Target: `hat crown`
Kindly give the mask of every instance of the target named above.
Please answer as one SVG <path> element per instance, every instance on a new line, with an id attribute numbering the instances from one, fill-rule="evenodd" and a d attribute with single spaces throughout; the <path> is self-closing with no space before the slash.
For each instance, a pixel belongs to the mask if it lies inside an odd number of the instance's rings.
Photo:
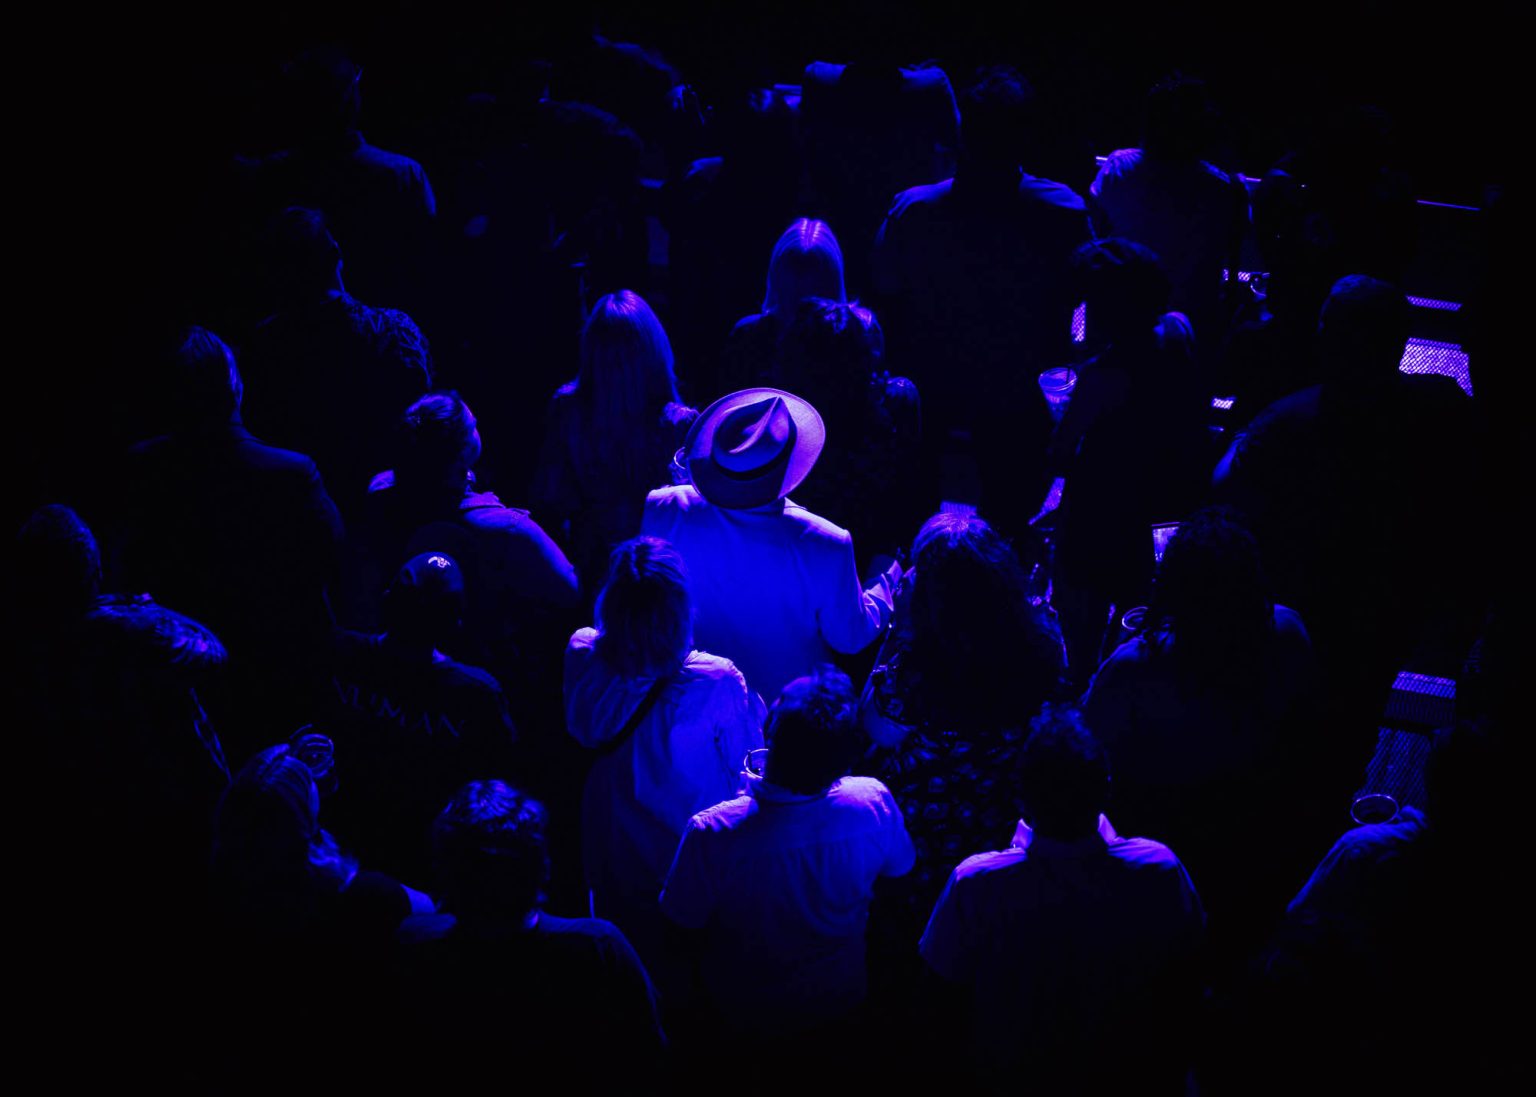
<path id="1" fill-rule="evenodd" d="M 797 433 L 794 419 L 781 396 L 774 395 L 731 410 L 722 420 L 714 434 L 710 457 L 726 473 L 742 475 L 755 473 L 768 467 L 794 447 Z"/>

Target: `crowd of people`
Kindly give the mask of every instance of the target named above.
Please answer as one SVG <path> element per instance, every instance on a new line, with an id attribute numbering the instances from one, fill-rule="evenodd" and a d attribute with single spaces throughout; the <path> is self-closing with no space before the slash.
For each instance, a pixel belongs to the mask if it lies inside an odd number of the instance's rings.
<path id="1" fill-rule="evenodd" d="M 1491 990 L 1514 930 L 1494 835 L 1512 802 L 1504 720 L 1507 653 L 1478 410 L 1453 380 L 1398 371 L 1410 327 L 1411 191 L 1366 141 L 1301 149 L 1250 184 L 1207 158 L 1212 101 L 1199 80 L 1172 76 L 1147 92 L 1142 145 L 1110 152 L 1086 186 L 1031 174 L 1036 100 L 1019 72 L 993 67 L 966 77 L 869 51 L 710 105 L 656 52 L 604 37 L 464 105 L 449 154 L 424 164 L 364 140 L 361 69 L 341 52 L 311 49 L 286 67 L 285 148 L 229 162 L 202 215 L 227 266 L 191 296 L 204 312 L 160 353 L 97 484 L 32 513 L 14 541 L 22 729 L 65 794 L 33 882 L 51 950 L 37 1014 L 170 1083 L 352 1085 L 482 1082 L 555 1092 L 650 1092 L 701 1085 L 822 1093 L 856 1084 L 947 1086 L 957 1092 L 1280 1093 L 1366 1083 L 1386 1091 L 1474 1089 L 1498 1076 L 1515 1036 Z M 1457 724 L 1438 733 L 1424 803 L 1360 828 L 1349 819 L 1395 673 L 1409 666 L 1461 680 Z M 1263 280 L 1237 278 L 1243 253 L 1262 257 Z"/>

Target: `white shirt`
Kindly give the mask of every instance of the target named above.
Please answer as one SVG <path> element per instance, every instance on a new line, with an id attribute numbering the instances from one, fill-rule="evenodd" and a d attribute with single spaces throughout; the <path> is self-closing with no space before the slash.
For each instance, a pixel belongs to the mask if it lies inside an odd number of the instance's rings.
<path id="1" fill-rule="evenodd" d="M 835 652 L 857 653 L 877 637 L 892 613 L 892 588 L 900 572 L 895 566 L 866 590 L 860 582 L 850 533 L 787 499 L 749 510 L 729 510 L 709 504 L 690 484 L 659 489 L 647 496 L 641 533 L 670 541 L 685 558 L 696 608 L 695 637 L 701 647 L 732 659 L 769 705 L 790 680 L 809 674 Z"/>
<path id="2" fill-rule="evenodd" d="M 601 911 L 641 902 L 652 909 L 687 822 L 694 813 L 737 794 L 746 753 L 763 745 L 764 705 L 729 660 L 694 650 L 638 727 L 613 754 L 598 759 L 588 775 L 583 802 L 583 840 L 586 874 Z M 572 635 L 564 659 L 564 699 L 567 731 L 584 746 L 599 747 L 616 735 L 648 693 L 655 679 L 626 679 L 618 676 L 595 652 L 596 629 L 584 628 Z"/>
<path id="3" fill-rule="evenodd" d="M 975 1059 L 982 1070 L 1007 1072 L 1032 1056 L 1134 1023 L 1119 1012 L 1172 967 L 1190 962 L 1203 928 L 1204 912 L 1186 871 L 1170 849 L 1149 839 L 1121 839 L 1101 814 L 1097 834 L 1071 843 L 1040 837 L 1021 821 L 1010 849 L 969 857 L 954 870 L 918 947 L 931 968 L 946 979 L 969 986 L 975 995 Z"/>
<path id="4" fill-rule="evenodd" d="M 874 882 L 881 875 L 899 876 L 912 869 L 916 854 L 893 796 L 879 780 L 864 777 L 846 777 L 820 795 L 798 795 L 758 779 L 749 780 L 749 794 L 711 807 L 690 820 L 661 897 L 662 910 L 679 925 L 711 930 L 703 974 L 710 991 L 738 1027 L 790 1027 L 840 1015 L 863 1000 L 866 986 L 864 937 Z"/>

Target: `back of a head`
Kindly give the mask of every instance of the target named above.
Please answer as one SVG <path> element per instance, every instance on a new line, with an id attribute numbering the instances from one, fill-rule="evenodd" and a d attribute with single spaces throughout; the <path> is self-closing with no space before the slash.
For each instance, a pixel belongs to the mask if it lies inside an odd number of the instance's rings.
<path id="1" fill-rule="evenodd" d="M 771 255 L 767 278 L 767 291 L 763 307 L 765 314 L 791 309 L 805 297 L 821 297 L 837 302 L 846 302 L 843 255 L 831 227 L 822 221 L 802 218 L 795 222 L 781 235 Z"/>
<path id="2" fill-rule="evenodd" d="M 1143 148 L 1148 154 L 1167 160 L 1197 160 L 1205 150 L 1212 121 L 1212 109 L 1204 82 L 1197 79 L 1175 75 L 1157 83 L 1149 90 L 1143 105 Z"/>
<path id="3" fill-rule="evenodd" d="M 439 551 L 416 555 L 402 567 L 386 592 L 382 608 L 384 628 L 391 638 L 437 646 L 452 638 L 464 613 L 465 591 L 462 571 L 452 557 Z"/>
<path id="4" fill-rule="evenodd" d="M 360 80 L 363 70 L 341 50 L 329 47 L 310 48 L 283 67 L 299 139 L 324 139 L 357 127 L 360 111 Z"/>
<path id="5" fill-rule="evenodd" d="M 912 545 L 915 570 L 911 601 L 914 661 L 923 668 L 921 681 L 924 706 L 931 712 L 972 722 L 1015 724 L 1021 715 L 1016 711 L 1021 696 L 1035 703 L 1052 695 L 1060 668 L 1050 639 L 1041 628 L 1037 609 L 1029 602 L 1026 571 L 1009 544 L 978 514 L 939 513 L 925 523 Z"/>
<path id="6" fill-rule="evenodd" d="M 397 481 L 413 487 L 455 486 L 462 489 L 464 475 L 480 457 L 481 443 L 474 415 L 456 392 L 440 391 L 427 394 L 410 405 L 402 418 L 396 467 Z"/>
<path id="7" fill-rule="evenodd" d="M 1340 279 L 1333 286 L 1321 312 L 1318 329 L 1320 348 L 1328 380 L 1346 385 L 1382 383 L 1396 377 L 1410 329 L 1410 307 L 1403 292 L 1391 284 L 1357 273 Z"/>
<path id="8" fill-rule="evenodd" d="M 284 743 L 259 751 L 241 768 L 221 801 L 215 819 L 214 866 L 221 885 L 235 902 L 260 903 L 269 914 L 285 908 L 289 914 L 301 914 L 306 896 L 341 890 L 354 874 L 357 866 L 319 825 L 319 791 L 309 767 Z"/>
<path id="9" fill-rule="evenodd" d="M 228 422 L 237 419 L 243 395 L 243 385 L 232 350 L 216 335 L 207 329 L 193 326 L 185 331 L 169 362 L 168 399 L 175 421 L 184 428 Z"/>
<path id="10" fill-rule="evenodd" d="M 24 523 L 17 537 L 12 589 L 13 606 L 25 616 L 37 618 L 46 624 L 57 624 L 93 609 L 100 591 L 102 568 L 100 551 L 95 537 L 75 511 L 66 506 L 55 504 L 39 508 Z"/>
<path id="11" fill-rule="evenodd" d="M 614 432 L 643 423 L 649 425 L 669 402 L 678 402 L 672 346 L 660 321 L 644 299 L 628 289 L 602 296 L 592 311 L 582 331 L 577 388 L 583 403 L 598 424 Z"/>
<path id="12" fill-rule="evenodd" d="M 1035 93 L 1028 81 L 1013 68 L 992 67 L 981 70 L 973 83 L 962 91 L 959 101 L 961 116 L 962 171 L 1011 171 L 1021 165 L 1029 149 L 1035 109 Z"/>
<path id="13" fill-rule="evenodd" d="M 1096 341 L 1116 342 L 1132 338 L 1153 339 L 1155 324 L 1167 309 L 1170 289 L 1169 282 L 1156 254 L 1144 246 L 1123 238 L 1109 238 L 1082 245 L 1074 255 L 1073 266 L 1081 299 L 1085 302 L 1089 336 Z"/>
<path id="14" fill-rule="evenodd" d="M 863 395 L 884 357 L 884 334 L 873 312 L 863 306 L 819 298 L 805 298 L 794 307 L 788 328 L 783 332 L 779 347 L 779 384 L 801 395 L 826 413 Z"/>
<path id="15" fill-rule="evenodd" d="M 681 554 L 667 542 L 653 537 L 639 537 L 618 545 L 612 552 L 607 578 L 597 600 L 595 612 L 599 635 L 594 650 L 622 678 L 658 677 L 676 672 L 692 648 L 693 609 L 686 568 Z"/>
<path id="16" fill-rule="evenodd" d="M 446 908 L 461 919 L 504 926 L 523 922 L 540 904 L 549 869 L 546 840 L 547 818 L 542 804 L 499 780 L 471 782 L 460 790 L 435 821 L 432 830 L 433 859 Z"/>
<path id="17" fill-rule="evenodd" d="M 1031 723 L 1031 732 L 1021 752 L 1020 790 L 1026 820 L 1040 836 L 1071 841 L 1094 834 L 1099 816 L 1108 802 L 1110 771 L 1105 753 L 1084 722 L 1081 712 L 1073 706 L 1047 704 Z"/>
<path id="18" fill-rule="evenodd" d="M 341 261 L 339 245 L 328 229 L 323 214 L 316 210 L 296 206 L 284 209 L 270 219 L 267 229 L 268 256 L 274 278 L 283 288 L 302 290 L 329 287 L 335 280 Z"/>
<path id="19" fill-rule="evenodd" d="M 819 795 L 847 773 L 860 747 L 855 711 L 856 699 L 848 675 L 830 666 L 823 666 L 811 675 L 790 681 L 783 689 L 769 715 L 765 736 L 769 746 L 765 779 L 775 785 L 803 795 Z"/>
<path id="20" fill-rule="evenodd" d="M 1227 508 L 1206 508 L 1183 522 L 1169 543 L 1158 568 L 1150 614 L 1151 628 L 1166 626 L 1172 631 L 1181 678 L 1188 684 L 1225 690 L 1252 685 L 1262 668 L 1263 646 L 1273 627 L 1273 608 L 1256 539 Z"/>

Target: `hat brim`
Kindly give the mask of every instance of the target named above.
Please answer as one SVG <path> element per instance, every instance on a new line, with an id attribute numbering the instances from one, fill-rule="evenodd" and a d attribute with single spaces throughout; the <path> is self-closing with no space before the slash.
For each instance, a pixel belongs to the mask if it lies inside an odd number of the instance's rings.
<path id="1" fill-rule="evenodd" d="M 742 390 L 718 399 L 697 418 L 684 441 L 683 454 L 693 485 L 708 502 L 726 509 L 747 509 L 768 504 L 789 494 L 802 483 L 817 461 L 825 444 L 825 428 L 822 418 L 813 406 L 801 398 L 779 389 L 762 387 Z M 728 414 L 737 408 L 773 396 L 780 397 L 795 426 L 795 440 L 787 455 L 771 463 L 760 476 L 746 478 L 725 473 L 710 457 L 716 429 Z"/>

